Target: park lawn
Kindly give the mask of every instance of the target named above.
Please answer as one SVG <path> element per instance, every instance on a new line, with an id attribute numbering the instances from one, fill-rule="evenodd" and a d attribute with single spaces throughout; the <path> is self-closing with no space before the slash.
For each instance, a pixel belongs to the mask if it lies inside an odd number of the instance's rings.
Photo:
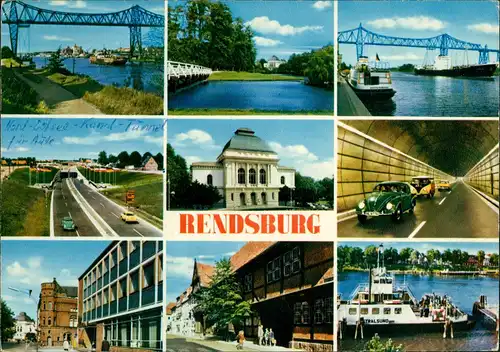
<path id="1" fill-rule="evenodd" d="M 305 78 L 298 76 L 278 74 L 267 74 L 248 72 L 224 71 L 219 71 L 211 74 L 208 79 L 210 81 L 301 81 Z"/>
<path id="2" fill-rule="evenodd" d="M 2 236 L 50 236 L 50 210 L 51 192 L 28 187 L 29 176 L 27 168 L 15 170 L 8 179 L 3 181 L 0 193 L 1 204 L 0 211 L 0 219 Z M 51 180 L 48 173 L 46 173 L 47 180 Z M 34 177 L 32 174 L 32 182 L 34 182 Z M 55 169 L 51 175 L 55 175 Z"/>
<path id="3" fill-rule="evenodd" d="M 137 186 L 123 187 L 102 191 L 106 196 L 121 203 L 123 206 L 125 203 L 125 197 L 127 190 L 132 189 L 135 191 L 135 198 L 133 206 L 149 214 L 161 219 L 163 218 L 163 181 L 150 183 Z"/>
<path id="4" fill-rule="evenodd" d="M 218 109 L 196 108 L 185 108 L 180 109 L 169 109 L 168 111 L 169 115 L 325 115 L 325 116 L 329 115 L 333 116 L 333 110 L 300 110 L 296 111 L 280 110 L 269 110 L 247 109 Z"/>
<path id="5" fill-rule="evenodd" d="M 50 183 L 53 179 L 56 174 L 57 174 L 58 170 L 54 168 L 51 168 L 52 172 L 39 172 L 37 177 L 37 173 L 33 171 L 31 173 L 31 186 L 38 182 L 39 183 Z M 29 171 L 28 167 L 22 168 L 16 170 L 9 175 L 9 181 L 14 181 L 22 184 L 28 187 L 30 179 Z"/>

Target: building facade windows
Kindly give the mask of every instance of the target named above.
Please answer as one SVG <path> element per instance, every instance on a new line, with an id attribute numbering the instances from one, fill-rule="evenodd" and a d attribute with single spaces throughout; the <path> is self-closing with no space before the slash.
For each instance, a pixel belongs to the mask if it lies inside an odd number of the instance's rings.
<path id="1" fill-rule="evenodd" d="M 244 288 L 245 292 L 251 292 L 253 288 L 253 285 L 252 274 L 246 274 L 244 278 Z"/>
<path id="2" fill-rule="evenodd" d="M 209 185 L 213 185 L 213 177 L 210 173 L 207 177 L 207 184 Z"/>
<path id="3" fill-rule="evenodd" d="M 266 184 L 266 171 L 264 169 L 260 169 L 259 174 L 259 180 L 260 184 Z"/>
<path id="4" fill-rule="evenodd" d="M 281 276 L 281 257 L 279 257 L 267 263 L 267 282 L 269 283 L 280 280 Z"/>
<path id="5" fill-rule="evenodd" d="M 281 176 L 280 181 L 281 185 L 285 185 L 285 176 Z"/>
<path id="6" fill-rule="evenodd" d="M 284 276 L 287 277 L 291 275 L 299 272 L 301 268 L 300 253 L 300 249 L 299 247 L 295 247 L 294 249 L 290 251 L 285 253 L 283 257 L 284 272 Z"/>
<path id="7" fill-rule="evenodd" d="M 249 171 L 249 183 L 251 184 L 255 184 L 257 183 L 256 178 L 256 173 L 255 169 L 251 168 Z"/>
<path id="8" fill-rule="evenodd" d="M 238 171 L 238 184 L 243 184 L 247 183 L 245 181 L 246 176 L 245 174 L 245 170 L 243 168 L 239 168 Z"/>
<path id="9" fill-rule="evenodd" d="M 321 324 L 324 322 L 325 304 L 324 300 L 321 297 L 320 299 L 316 299 L 314 306 L 314 323 L 317 324 Z"/>
<path id="10" fill-rule="evenodd" d="M 297 325 L 306 325 L 310 324 L 310 315 L 309 308 L 310 310 L 309 303 L 305 301 L 303 302 L 296 302 L 294 306 L 294 323 Z"/>

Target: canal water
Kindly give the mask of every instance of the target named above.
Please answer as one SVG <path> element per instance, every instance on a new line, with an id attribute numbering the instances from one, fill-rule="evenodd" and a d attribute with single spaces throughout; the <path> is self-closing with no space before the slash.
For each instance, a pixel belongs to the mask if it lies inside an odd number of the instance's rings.
<path id="1" fill-rule="evenodd" d="M 392 72 L 392 85 L 397 94 L 391 99 L 384 102 L 365 102 L 366 106 L 373 116 L 411 116 L 442 117 L 446 116 L 457 117 L 497 117 L 499 106 L 499 93 L 500 77 L 484 78 L 459 78 L 434 76 L 417 76 L 411 73 Z"/>
<path id="2" fill-rule="evenodd" d="M 499 278 L 486 277 L 458 276 L 450 277 L 440 276 L 396 275 L 396 284 L 406 282 L 418 300 L 426 293 L 433 293 L 450 296 L 458 307 L 466 313 L 471 314 L 474 302 L 478 301 L 481 294 L 487 295 L 489 305 L 498 306 L 499 298 Z M 430 333 L 423 335 L 401 336 L 381 336 L 382 341 L 390 337 L 396 344 L 403 344 L 407 351 L 479 351 L 494 350 L 497 345 L 497 339 L 494 331 L 486 328 L 479 321 L 471 331 L 454 332 L 454 339 L 442 339 L 442 333 Z M 347 299 L 358 284 L 368 282 L 368 272 L 363 272 L 338 273 L 338 290 L 342 295 L 342 299 Z M 361 351 L 371 336 L 365 336 L 364 341 L 347 338 L 339 342 L 339 351 Z"/>
<path id="3" fill-rule="evenodd" d="M 150 63 L 128 63 L 123 66 L 97 65 L 90 63 L 88 58 L 75 58 L 75 73 L 87 75 L 91 77 L 98 82 L 104 85 L 116 85 L 121 87 L 126 86 L 139 90 L 154 93 L 163 96 L 163 69 L 158 64 Z M 49 58 L 35 57 L 34 60 L 37 68 L 41 68 L 47 65 Z M 73 58 L 68 58 L 64 60 L 65 67 L 71 72 L 73 72 Z"/>
<path id="4" fill-rule="evenodd" d="M 196 108 L 201 109 L 249 109 L 273 111 L 298 111 L 305 110 L 309 111 L 326 110 L 333 112 L 334 100 L 334 94 L 332 90 L 309 86 L 297 81 L 210 81 L 206 84 L 200 85 L 169 96 L 168 105 L 170 109 Z"/>

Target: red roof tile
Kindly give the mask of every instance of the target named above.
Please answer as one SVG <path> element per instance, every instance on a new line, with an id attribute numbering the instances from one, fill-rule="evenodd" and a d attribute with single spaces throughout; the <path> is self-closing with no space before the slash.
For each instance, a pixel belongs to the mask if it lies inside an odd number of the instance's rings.
<path id="1" fill-rule="evenodd" d="M 212 279 L 213 273 L 214 275 L 215 268 L 214 266 L 197 262 L 196 263 L 196 270 L 200 279 L 200 285 L 203 287 L 207 287 L 209 286 Z"/>
<path id="2" fill-rule="evenodd" d="M 168 304 L 166 308 L 166 313 L 167 315 L 171 315 L 172 314 L 172 310 L 176 305 L 176 303 L 171 302 L 169 303 Z"/>
<path id="3" fill-rule="evenodd" d="M 277 242 L 248 242 L 236 253 L 230 259 L 233 270 L 237 270 L 253 259 L 259 255 L 272 245 Z"/>

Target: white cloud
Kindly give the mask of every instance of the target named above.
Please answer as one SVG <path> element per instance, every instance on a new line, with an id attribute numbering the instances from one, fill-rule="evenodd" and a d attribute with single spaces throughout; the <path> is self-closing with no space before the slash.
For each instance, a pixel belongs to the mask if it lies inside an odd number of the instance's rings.
<path id="1" fill-rule="evenodd" d="M 280 44 L 284 44 L 281 41 L 263 37 L 257 36 L 256 37 L 255 35 L 254 40 L 257 46 L 267 47 L 271 47 L 276 46 Z"/>
<path id="2" fill-rule="evenodd" d="M 41 267 L 41 265 L 43 258 L 41 257 L 29 257 L 27 261 L 28 267 L 31 269 L 37 269 Z"/>
<path id="3" fill-rule="evenodd" d="M 156 145 L 162 146 L 163 142 L 163 136 L 156 137 L 148 134 L 147 130 L 132 129 L 127 130 L 129 131 L 112 133 L 105 135 L 92 131 L 89 135 L 84 137 L 72 136 L 68 136 L 63 138 L 63 143 L 67 144 L 86 145 L 95 145 L 99 144 L 103 142 L 112 142 L 137 141 L 141 140 L 147 143 L 158 144 Z"/>
<path id="4" fill-rule="evenodd" d="M 54 6 L 64 6 L 68 5 L 68 1 L 66 0 L 54 0 L 49 2 L 49 5 Z"/>
<path id="5" fill-rule="evenodd" d="M 332 1 L 317 1 L 311 6 L 315 9 L 319 11 L 323 11 L 324 10 L 332 7 Z"/>
<path id="6" fill-rule="evenodd" d="M 15 151 L 22 152 L 26 152 L 30 150 L 29 148 L 23 147 L 19 147 L 15 148 Z"/>
<path id="7" fill-rule="evenodd" d="M 167 269 L 167 278 L 175 277 L 190 278 L 192 277 L 194 261 L 193 258 L 185 257 L 175 257 L 167 255 L 166 257 Z"/>
<path id="8" fill-rule="evenodd" d="M 383 56 L 385 55 L 379 55 L 380 59 L 383 61 L 398 61 L 417 60 L 421 60 L 424 58 L 421 56 L 419 56 L 413 53 L 405 53 L 407 54 L 397 55 L 389 55 Z M 375 56 L 373 56 L 371 60 L 375 60 Z"/>
<path id="9" fill-rule="evenodd" d="M 197 147 L 201 147 L 204 149 L 220 149 L 220 146 L 216 145 L 211 135 L 205 131 L 201 130 L 193 129 L 186 132 L 182 132 L 174 136 L 172 144 L 173 146 L 178 148 L 194 146 Z"/>
<path id="10" fill-rule="evenodd" d="M 46 40 L 53 41 L 74 41 L 74 39 L 67 37 L 63 37 L 56 35 L 45 35 L 42 37 Z"/>
<path id="11" fill-rule="evenodd" d="M 376 28 L 401 28 L 415 30 L 430 30 L 437 31 L 442 29 L 446 27 L 446 23 L 440 20 L 431 17 L 421 16 L 413 16 L 411 17 L 404 17 L 382 18 L 370 21 L 368 21 L 368 24 Z"/>
<path id="12" fill-rule="evenodd" d="M 18 298 L 10 295 L 6 295 L 2 294 L 1 296 L 2 300 L 7 301 L 14 301 Z"/>
<path id="13" fill-rule="evenodd" d="M 293 145 L 283 146 L 279 143 L 275 142 L 270 142 L 269 144 L 272 149 L 277 152 L 280 158 L 307 161 L 314 161 L 319 160 L 317 156 L 309 151 L 304 145 Z"/>
<path id="14" fill-rule="evenodd" d="M 497 36 L 500 32 L 500 26 L 498 25 L 487 23 L 477 23 L 479 24 L 469 25 L 466 27 L 470 30 L 471 30 L 489 34 L 497 34 Z"/>
<path id="15" fill-rule="evenodd" d="M 49 2 L 49 5 L 56 6 L 66 6 L 70 8 L 86 8 L 87 6 L 86 1 L 82 0 L 75 0 L 77 1 L 71 0 L 72 1 L 64 0 L 54 0 Z"/>
<path id="16" fill-rule="evenodd" d="M 311 177 L 318 180 L 325 178 L 325 177 L 332 178 L 335 172 L 333 158 L 327 160 L 314 162 L 309 162 L 299 163 L 296 165 L 297 169 L 302 175 Z"/>
<path id="17" fill-rule="evenodd" d="M 9 150 L 7 148 L 3 147 L 1 147 L 1 152 L 6 152 Z"/>
<path id="18" fill-rule="evenodd" d="M 265 16 L 256 17 L 249 21 L 244 24 L 251 27 L 254 30 L 260 33 L 267 34 L 274 34 L 286 36 L 291 36 L 303 33 L 307 31 L 321 31 L 323 28 L 323 26 L 309 26 L 295 27 L 291 25 L 281 25 L 278 21 L 269 19 L 269 17 Z"/>
<path id="19" fill-rule="evenodd" d="M 157 144 L 159 147 L 163 146 L 163 136 L 157 137 L 155 137 L 148 135 L 144 137 L 144 141 L 147 143 Z"/>
<path id="20" fill-rule="evenodd" d="M 26 275 L 28 272 L 28 270 L 21 265 L 18 261 L 16 261 L 11 264 L 7 266 L 7 274 L 10 276 L 16 277 L 20 277 Z"/>
<path id="21" fill-rule="evenodd" d="M 185 159 L 188 165 L 190 165 L 195 162 L 198 162 L 202 160 L 200 157 L 196 156 L 186 156 Z"/>

